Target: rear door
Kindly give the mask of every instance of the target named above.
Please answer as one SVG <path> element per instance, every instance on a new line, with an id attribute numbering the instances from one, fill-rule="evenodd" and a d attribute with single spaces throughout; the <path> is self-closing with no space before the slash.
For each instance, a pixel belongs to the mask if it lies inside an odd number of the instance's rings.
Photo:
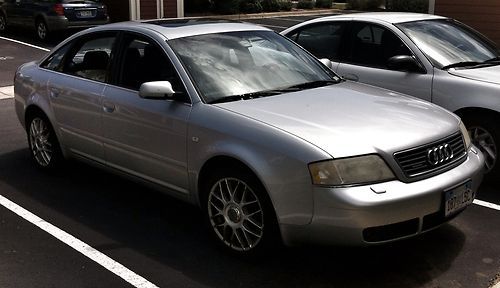
<path id="1" fill-rule="evenodd" d="M 401 55 L 406 55 L 415 57 L 405 43 L 394 33 L 385 27 L 376 24 L 365 22 L 358 22 L 354 21 L 349 31 L 348 44 L 342 63 L 339 64 L 337 71 L 339 75 L 349 80 L 356 81 L 381 87 L 418 97 L 431 102 L 433 71 L 399 71 L 389 69 L 387 64 L 390 57 Z"/>
<path id="2" fill-rule="evenodd" d="M 102 94 L 108 78 L 110 61 L 116 39 L 116 33 L 112 32 L 94 33 L 60 49 L 67 49 L 66 53 L 61 53 L 61 64 L 55 66 L 54 70 L 61 72 L 55 73 L 48 83 L 48 91 L 56 120 L 60 130 L 63 144 L 73 152 L 81 156 L 104 163 L 104 155 L 102 139 L 102 126 L 101 122 L 102 112 Z"/>
<path id="3" fill-rule="evenodd" d="M 107 165 L 184 194 L 188 192 L 187 159 L 186 139 L 188 126 L 187 122 L 191 109 L 189 98 L 177 72 L 166 54 L 159 44 L 150 38 L 130 33 L 126 33 L 123 38 L 120 50 L 119 70 L 115 83 L 106 87 L 102 104 L 103 112 L 104 149 Z M 149 81 L 170 81 L 175 91 L 182 95 L 186 96 L 184 100 L 146 99 L 139 97 L 138 91 L 141 84 Z"/>

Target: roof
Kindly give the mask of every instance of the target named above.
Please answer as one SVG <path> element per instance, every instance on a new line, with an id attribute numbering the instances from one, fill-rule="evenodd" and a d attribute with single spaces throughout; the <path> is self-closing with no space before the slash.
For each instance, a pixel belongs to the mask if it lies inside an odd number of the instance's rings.
<path id="1" fill-rule="evenodd" d="M 216 33 L 220 33 L 236 31 L 272 31 L 269 29 L 253 24 L 236 21 L 212 19 L 193 19 L 185 18 L 183 19 L 160 19 L 141 21 L 131 21 L 116 23 L 100 26 L 104 29 L 115 28 L 121 29 L 134 28 L 141 28 L 153 30 L 164 35 L 168 39 L 173 39 L 197 35 Z"/>
<path id="2" fill-rule="evenodd" d="M 436 15 L 415 13 L 401 12 L 366 12 L 364 13 L 358 13 L 346 14 L 331 16 L 323 17 L 317 19 L 322 21 L 327 20 L 345 19 L 360 20 L 375 20 L 395 24 L 406 22 L 410 22 L 414 21 L 425 20 L 446 19 L 448 18 Z"/>

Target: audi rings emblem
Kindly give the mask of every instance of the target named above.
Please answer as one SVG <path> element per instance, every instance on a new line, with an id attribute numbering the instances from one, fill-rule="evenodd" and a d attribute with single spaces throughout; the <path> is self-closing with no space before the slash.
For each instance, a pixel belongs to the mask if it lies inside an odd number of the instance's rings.
<path id="1" fill-rule="evenodd" d="M 450 144 L 444 144 L 432 148 L 427 151 L 427 162 L 433 166 L 437 165 L 453 158 L 454 154 L 453 153 L 453 149 L 448 145 Z"/>

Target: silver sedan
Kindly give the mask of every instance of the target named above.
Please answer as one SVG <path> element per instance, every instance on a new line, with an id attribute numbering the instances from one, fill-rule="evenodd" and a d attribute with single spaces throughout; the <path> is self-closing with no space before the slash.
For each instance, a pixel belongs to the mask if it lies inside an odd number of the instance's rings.
<path id="1" fill-rule="evenodd" d="M 500 119 L 500 53 L 495 44 L 476 31 L 458 21 L 440 16 L 424 14 L 381 12 L 377 13 L 360 13 L 332 16 L 314 19 L 291 27 L 281 32 L 298 43 L 319 58 L 326 58 L 332 61 L 332 69 L 346 79 L 378 86 L 417 97 L 439 105 L 459 115 L 464 121 L 475 145 L 484 153 L 487 176 L 492 179 L 500 178 L 500 164 L 497 164 L 500 151 L 500 130 L 498 126 Z"/>
<path id="2" fill-rule="evenodd" d="M 456 216 L 472 202 L 482 179 L 483 155 L 470 142 L 469 135 L 458 117 L 435 105 L 393 92 L 342 80 L 320 62 L 291 41 L 265 28 L 243 23 L 188 20 L 158 20 L 112 24 L 84 31 L 64 41 L 40 61 L 28 63 L 19 68 L 15 76 L 15 104 L 19 120 L 26 129 L 32 158 L 40 169 L 55 169 L 64 158 L 77 158 L 153 186 L 175 197 L 200 206 L 214 239 L 228 250 L 243 254 L 256 253 L 279 239 L 290 245 L 317 243 L 349 245 L 366 245 L 404 239 L 432 229 Z"/>

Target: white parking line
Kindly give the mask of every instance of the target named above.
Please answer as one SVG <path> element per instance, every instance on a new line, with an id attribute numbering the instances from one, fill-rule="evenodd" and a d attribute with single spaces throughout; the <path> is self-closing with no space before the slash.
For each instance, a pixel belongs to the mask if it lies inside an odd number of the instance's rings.
<path id="1" fill-rule="evenodd" d="M 476 199 L 472 202 L 477 205 L 478 205 L 492 209 L 500 211 L 500 205 L 499 205 L 492 203 Z"/>
<path id="2" fill-rule="evenodd" d="M 108 270 L 126 281 L 135 287 L 140 288 L 149 288 L 158 287 L 144 278 L 102 253 L 92 247 L 66 232 L 40 218 L 32 213 L 13 202 L 1 195 L 0 196 L 0 204 L 18 215 L 56 238 Z"/>
<path id="3" fill-rule="evenodd" d="M 6 86 L 4 87 L 0 87 L 0 100 L 4 99 L 13 98 L 14 96 L 14 91 L 13 86 Z"/>
<path id="4" fill-rule="evenodd" d="M 27 43 L 12 39 L 0 36 L 0 39 L 4 40 L 9 41 L 20 44 L 34 48 L 39 49 L 45 51 L 50 51 L 50 49 L 45 48 L 34 45 Z"/>

